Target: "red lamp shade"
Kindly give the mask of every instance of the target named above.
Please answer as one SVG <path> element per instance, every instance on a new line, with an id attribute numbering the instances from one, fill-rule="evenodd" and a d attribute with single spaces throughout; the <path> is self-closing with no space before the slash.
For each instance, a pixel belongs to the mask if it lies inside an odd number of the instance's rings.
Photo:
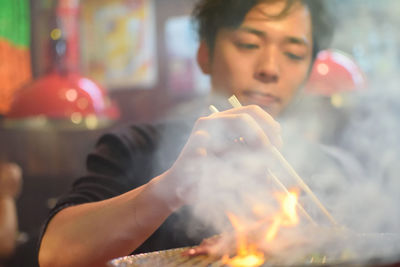
<path id="1" fill-rule="evenodd" d="M 93 129 L 109 121 L 119 118 L 119 111 L 116 105 L 110 101 L 104 89 L 95 82 L 90 79 L 79 74 L 78 22 L 79 6 L 79 1 L 73 0 L 58 0 L 56 8 L 57 26 L 51 31 L 50 36 L 51 53 L 49 55 L 52 61 L 51 67 L 52 71 L 29 84 L 15 93 L 10 109 L 6 115 L 7 121 L 11 121 L 11 125 L 18 124 L 44 126 L 41 122 L 50 120 L 53 122 L 47 125 L 63 126 L 77 128 L 76 125 L 82 125 L 89 129 Z M 41 123 L 32 123 L 37 121 Z M 43 118 L 47 120 L 39 120 Z"/>
<path id="2" fill-rule="evenodd" d="M 329 96 L 346 91 L 352 91 L 366 88 L 366 79 L 364 73 L 354 60 L 348 55 L 338 50 L 324 50 L 319 53 L 315 61 L 308 81 L 306 85 L 306 92 L 313 94 L 324 95 Z"/>
<path id="3" fill-rule="evenodd" d="M 93 115 L 100 118 L 111 119 L 115 119 L 119 117 L 119 112 L 116 106 L 107 97 L 103 88 L 90 79 L 86 78 L 75 72 L 68 72 L 64 74 L 55 71 L 44 76 L 16 92 L 10 110 L 5 116 L 10 119 L 16 119 L 33 117 L 42 115 L 51 119 L 75 119 Z"/>

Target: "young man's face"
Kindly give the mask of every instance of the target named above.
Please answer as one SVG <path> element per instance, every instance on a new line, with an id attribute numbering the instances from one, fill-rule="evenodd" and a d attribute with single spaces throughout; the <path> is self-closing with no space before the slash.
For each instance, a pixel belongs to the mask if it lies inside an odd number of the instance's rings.
<path id="1" fill-rule="evenodd" d="M 276 116 L 285 108 L 306 79 L 311 62 L 312 54 L 312 32 L 311 19 L 308 9 L 301 4 L 296 4 L 288 15 L 277 20 L 269 19 L 266 15 L 276 15 L 284 8 L 284 1 L 278 1 L 271 3 L 262 3 L 252 8 L 246 16 L 241 26 L 236 29 L 221 29 L 217 35 L 214 50 L 211 57 L 205 43 L 201 45 L 199 52 L 199 62 L 204 72 L 210 74 L 213 90 L 229 95 L 234 93 L 244 105 L 256 104 L 268 111 L 271 115 Z"/>

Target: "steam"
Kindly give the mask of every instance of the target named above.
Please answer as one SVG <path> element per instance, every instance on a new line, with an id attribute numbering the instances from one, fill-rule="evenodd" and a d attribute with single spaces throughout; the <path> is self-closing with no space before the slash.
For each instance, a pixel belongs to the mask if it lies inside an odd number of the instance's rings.
<path id="1" fill-rule="evenodd" d="M 397 162 L 400 154 L 400 130 L 398 94 L 396 83 L 392 87 L 386 86 L 384 95 L 375 87 L 348 97 L 349 104 L 338 110 L 339 114 L 346 114 L 345 123 L 339 135 L 335 136 L 335 147 L 332 143 L 320 145 L 315 139 L 324 137 L 324 131 L 331 131 L 332 124 L 325 128 L 327 122 L 313 117 L 317 112 L 321 119 L 331 116 L 335 110 L 330 108 L 316 112 L 308 108 L 311 102 L 325 101 L 325 99 L 304 96 L 296 105 L 297 114 L 280 119 L 283 132 L 284 145 L 282 153 L 339 223 L 341 228 L 333 227 L 309 197 L 303 191 L 300 197 L 300 202 L 319 226 L 315 227 L 302 216 L 300 225 L 294 229 L 283 228 L 280 232 L 281 238 L 267 246 L 269 251 L 274 251 L 283 264 L 292 264 L 303 260 L 313 253 L 327 254 L 328 260 L 355 260 L 359 261 L 396 256 L 400 254 L 400 210 L 397 205 L 400 201 L 400 166 Z M 232 227 L 226 216 L 226 212 L 231 212 L 246 220 L 249 225 L 273 214 L 279 206 L 274 194 L 282 191 L 268 176 L 268 168 L 288 188 L 300 188 L 283 167 L 278 164 L 272 155 L 261 149 L 251 148 L 232 142 L 235 132 L 225 132 L 220 129 L 211 130 L 222 134 L 215 139 L 215 148 L 217 152 L 201 160 L 188 164 L 186 172 L 195 173 L 198 178 L 197 189 L 193 195 L 188 196 L 192 204 L 191 211 L 193 217 L 185 219 L 189 236 L 199 234 L 198 221 L 220 233 L 232 231 Z M 205 116 L 209 112 L 204 102 Z M 309 132 L 319 133 L 309 136 Z"/>
<path id="2" fill-rule="evenodd" d="M 302 222 L 294 229 L 281 229 L 281 238 L 272 244 L 268 244 L 268 251 L 274 251 L 285 264 L 292 264 L 316 252 L 328 256 L 330 260 L 347 259 L 367 260 L 374 257 L 383 258 L 400 254 L 400 210 L 398 209 L 400 184 L 398 159 L 400 143 L 396 135 L 400 132 L 396 109 L 397 105 L 395 97 L 382 94 L 371 88 L 347 99 L 352 104 L 343 108 L 340 113 L 349 114 L 340 136 L 336 136 L 336 146 L 317 144 L 316 137 L 322 137 L 326 126 L 323 120 L 316 120 L 312 115 L 316 111 L 308 108 L 310 103 L 326 100 L 313 97 L 303 96 L 296 105 L 297 114 L 280 118 L 285 142 L 282 152 L 286 158 L 293 166 L 338 222 L 341 228 L 333 227 L 307 195 L 303 191 L 299 201 L 319 226 L 313 226 L 300 214 Z M 198 234 L 198 221 L 220 233 L 232 231 L 232 227 L 226 216 L 226 212 L 232 212 L 252 225 L 263 217 L 267 217 L 275 212 L 279 205 L 274 195 L 282 190 L 267 176 L 269 168 L 287 188 L 301 188 L 277 162 L 271 154 L 261 149 L 251 148 L 232 142 L 235 132 L 227 132 L 220 129 L 211 130 L 222 135 L 216 136 L 214 149 L 218 152 L 187 165 L 186 173 L 194 173 L 199 179 L 196 185 L 197 189 L 193 195 L 189 195 L 193 217 L 185 219 L 189 236 Z M 329 117 L 334 109 L 329 108 L 318 112 L 321 118 Z M 217 107 L 225 106 L 218 101 L 227 102 L 226 98 L 215 102 Z M 208 115 L 207 103 L 203 102 L 204 111 L 204 115 Z M 317 136 L 309 135 L 309 131 L 318 132 Z M 188 113 L 188 105 L 184 106 L 184 113 Z M 286 257 L 287 250 L 291 252 L 291 257 Z M 397 90 L 387 90 L 395 95 Z M 350 251 L 351 256 L 342 256 Z M 316 125 L 323 129 L 315 129 Z M 224 126 L 214 125 L 218 128 Z"/>
<path id="3" fill-rule="evenodd" d="M 293 242 L 291 250 L 282 249 L 279 253 L 290 264 L 314 252 L 326 253 L 333 259 L 343 259 L 345 251 L 351 254 L 347 259 L 367 260 L 375 257 L 382 258 L 400 255 L 400 163 L 400 82 L 397 76 L 398 69 L 392 59 L 398 58 L 393 39 L 388 39 L 388 31 L 396 29 L 387 22 L 374 23 L 379 19 L 376 13 L 387 11 L 398 1 L 361 1 L 336 1 L 338 10 L 346 6 L 345 18 L 338 18 L 338 27 L 333 46 L 344 50 L 353 55 L 367 74 L 369 87 L 363 91 L 343 93 L 344 105 L 338 108 L 331 107 L 328 97 L 302 95 L 294 105 L 292 112 L 278 119 L 282 126 L 285 145 L 282 152 L 342 227 L 333 227 L 306 194 L 302 193 L 300 201 L 304 207 L 317 222 L 319 227 L 308 224 L 305 219 L 295 230 L 282 230 L 283 239 L 278 240 L 276 246 L 281 242 Z M 250 224 L 260 218 L 254 212 L 254 207 L 261 207 L 261 214 L 268 216 L 278 206 L 273 193 L 280 189 L 268 177 L 267 170 L 271 169 L 287 188 L 299 187 L 297 183 L 276 163 L 271 155 L 260 149 L 243 147 L 239 145 L 227 145 L 226 139 L 232 138 L 225 133 L 216 138 L 216 147 L 220 141 L 226 147 L 218 148 L 221 153 L 212 154 L 200 161 L 187 165 L 201 177 L 198 182 L 196 192 L 191 197 L 193 218 L 189 219 L 189 225 L 199 220 L 219 232 L 226 232 L 232 229 L 225 215 L 228 210 L 248 220 Z M 359 17 L 358 22 L 373 27 L 373 32 L 369 29 L 359 29 L 359 24 L 351 22 L 357 13 Z M 219 99 L 212 103 L 219 108 L 227 108 L 226 98 Z M 390 63 L 383 72 L 380 64 L 386 60 Z M 190 236 L 197 233 L 196 229 L 187 229 Z M 357 40 L 347 37 L 358 31 Z M 381 56 L 379 47 L 386 47 Z M 203 103 L 206 111 L 209 103 Z M 184 113 L 191 105 L 185 105 Z"/>
<path id="4" fill-rule="evenodd" d="M 400 211 L 398 207 L 400 200 L 400 166 L 398 162 L 400 151 L 398 105 L 396 98 L 378 92 L 372 88 L 354 97 L 351 107 L 343 107 L 351 110 L 346 124 L 336 142 L 338 146 L 316 144 L 305 132 L 299 131 L 298 122 L 306 123 L 307 119 L 303 117 L 299 120 L 281 120 L 285 144 L 282 152 L 286 158 L 301 175 L 309 186 L 336 219 L 343 230 L 333 227 L 307 195 L 303 191 L 300 200 L 306 210 L 320 227 L 314 227 L 302 216 L 302 223 L 294 230 L 282 229 L 281 233 L 285 238 L 279 240 L 274 244 L 269 244 L 270 251 L 282 241 L 285 247 L 291 244 L 291 257 L 285 257 L 287 249 L 275 251 L 286 264 L 291 264 L 315 252 L 322 253 L 332 260 L 343 259 L 345 252 L 350 251 L 349 259 L 366 260 L 376 257 L 385 258 L 400 254 Z M 202 161 L 188 165 L 196 175 L 201 175 L 192 202 L 193 223 L 198 220 L 220 232 L 230 232 L 232 228 L 225 215 L 228 211 L 248 220 L 249 225 L 264 217 L 270 216 L 279 205 L 274 196 L 280 189 L 268 176 L 267 169 L 271 169 L 287 188 L 299 188 L 298 184 L 290 177 L 285 169 L 276 165 L 275 159 L 267 152 L 254 148 L 250 149 L 233 143 L 227 144 L 225 140 L 231 138 L 225 133 L 217 138 L 216 149 L 223 152 L 209 155 Z M 188 229 L 189 234 L 196 234 L 195 229 Z M 256 207 L 261 208 L 261 212 L 253 213 Z M 394 89 L 392 93 L 396 95 L 398 90 Z M 313 129 L 320 132 L 324 129 Z M 311 113 L 304 112 L 304 116 Z M 229 153 L 223 154 L 226 149 Z M 219 148 L 218 141 L 222 144 Z"/>

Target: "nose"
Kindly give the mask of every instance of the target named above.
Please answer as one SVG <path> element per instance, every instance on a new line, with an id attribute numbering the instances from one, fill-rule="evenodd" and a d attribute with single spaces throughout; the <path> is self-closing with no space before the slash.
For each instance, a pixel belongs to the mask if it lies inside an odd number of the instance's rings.
<path id="1" fill-rule="evenodd" d="M 278 48 L 271 46 L 269 47 L 264 49 L 257 62 L 257 66 L 255 72 L 255 78 L 260 81 L 266 83 L 277 83 L 279 80 L 280 73 Z"/>

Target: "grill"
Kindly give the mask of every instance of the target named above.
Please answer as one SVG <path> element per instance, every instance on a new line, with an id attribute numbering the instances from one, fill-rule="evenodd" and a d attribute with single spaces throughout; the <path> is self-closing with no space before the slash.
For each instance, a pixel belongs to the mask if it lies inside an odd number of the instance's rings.
<path id="1" fill-rule="evenodd" d="M 173 249 L 127 256 L 115 259 L 107 263 L 111 267 L 179 267 L 183 266 L 204 267 L 230 267 L 227 265 L 223 264 L 221 260 L 209 256 L 203 255 L 192 257 L 181 255 L 185 251 L 189 248 L 179 248 L 177 249 Z M 326 266 L 355 267 L 400 267 L 400 262 L 398 258 L 382 259 L 374 258 L 376 259 L 371 259 L 366 262 L 338 262 L 328 262 L 324 264 L 314 264 L 306 262 L 291 267 L 309 266 L 316 267 Z M 283 265 L 277 265 L 267 261 L 262 267 L 278 267 Z"/>
<path id="2" fill-rule="evenodd" d="M 141 254 L 123 257 L 112 260 L 109 264 L 110 267 L 123 267 L 150 266 L 154 267 L 159 266 L 167 267 L 180 266 L 186 266 L 205 267 L 209 266 L 216 267 L 225 266 L 221 261 L 211 257 L 204 255 L 192 257 L 182 255 L 182 252 L 186 251 L 189 248 L 179 248 L 177 249 L 173 249 L 155 252 Z"/>

